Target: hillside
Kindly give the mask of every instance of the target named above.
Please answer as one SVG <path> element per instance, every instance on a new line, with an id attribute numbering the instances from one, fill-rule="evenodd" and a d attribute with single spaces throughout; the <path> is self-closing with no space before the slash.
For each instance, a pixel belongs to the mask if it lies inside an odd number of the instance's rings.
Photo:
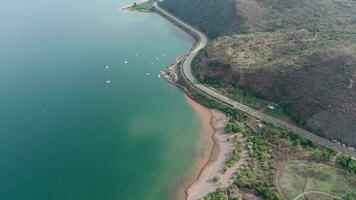
<path id="1" fill-rule="evenodd" d="M 221 88 L 236 87 L 268 101 L 276 103 L 296 122 L 317 133 L 331 139 L 337 139 L 348 145 L 356 145 L 356 90 L 354 86 L 356 79 L 356 1 L 352 0 L 238 0 L 234 1 L 226 0 L 166 0 L 160 5 L 173 13 L 205 31 L 212 40 L 206 49 L 195 61 L 195 69 L 197 77 L 203 82 L 217 85 Z"/>
<path id="2" fill-rule="evenodd" d="M 196 26 L 204 32 L 211 38 L 215 38 L 222 35 L 227 34 L 232 34 L 245 30 L 243 29 L 245 18 L 240 15 L 236 9 L 234 1 L 224 0 L 219 1 L 213 0 L 165 0 L 159 4 L 168 11 L 172 13 L 186 21 Z"/>

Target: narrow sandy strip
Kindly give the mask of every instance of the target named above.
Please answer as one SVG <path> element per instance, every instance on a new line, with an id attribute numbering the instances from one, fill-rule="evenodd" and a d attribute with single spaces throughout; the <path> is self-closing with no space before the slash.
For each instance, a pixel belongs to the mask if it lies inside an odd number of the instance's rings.
<path id="1" fill-rule="evenodd" d="M 233 166 L 225 172 L 223 170 L 226 163 L 231 156 L 232 152 L 236 147 L 232 141 L 232 137 L 236 137 L 240 140 L 241 144 L 245 146 L 245 140 L 241 134 L 225 134 L 224 128 L 228 122 L 228 119 L 225 114 L 220 111 L 214 110 L 210 110 L 202 106 L 188 97 L 187 96 L 187 101 L 200 116 L 202 125 L 201 134 L 201 142 L 198 148 L 200 152 L 199 158 L 197 162 L 193 167 L 193 169 L 186 177 L 186 178 L 178 189 L 176 199 L 196 200 L 201 198 L 214 191 L 218 188 L 228 187 L 232 183 L 232 179 L 237 169 L 248 159 L 246 149 L 242 153 L 242 158 Z M 214 183 L 213 178 L 218 175 L 220 179 L 218 183 Z"/>
<path id="2" fill-rule="evenodd" d="M 219 149 L 217 159 L 205 167 L 201 175 L 197 181 L 188 188 L 188 200 L 197 200 L 202 198 L 208 194 L 215 191 L 219 188 L 225 188 L 231 185 L 235 176 L 235 174 L 239 167 L 243 164 L 248 160 L 248 154 L 245 148 L 241 154 L 242 158 L 231 167 L 224 172 L 224 167 L 226 166 L 226 162 L 231 158 L 233 150 L 236 149 L 236 145 L 232 141 L 233 137 L 237 137 L 242 145 L 245 147 L 246 140 L 241 134 L 225 134 L 224 128 L 228 121 L 227 117 L 220 111 L 212 110 L 213 120 L 214 120 L 213 125 L 214 123 L 216 141 L 218 141 Z M 214 182 L 213 180 L 215 176 L 219 176 L 219 182 Z"/>
<path id="3" fill-rule="evenodd" d="M 225 158 L 224 154 L 227 154 L 232 151 L 233 147 L 228 143 L 225 142 L 227 138 L 221 138 L 229 136 L 224 133 L 224 128 L 228 121 L 227 117 L 223 113 L 218 111 L 212 110 L 211 112 L 213 117 L 212 122 L 213 127 L 215 132 L 214 139 L 216 142 L 216 146 L 218 146 L 216 154 L 213 159 L 209 162 L 204 167 L 200 175 L 196 181 L 187 188 L 188 200 L 194 200 L 199 199 L 203 197 L 207 194 L 211 192 L 215 191 L 216 187 L 214 186 L 215 184 L 212 179 L 222 170 L 225 162 Z"/>
<path id="4" fill-rule="evenodd" d="M 175 190 L 175 195 L 174 199 L 182 200 L 183 199 L 187 199 L 187 189 L 200 178 L 205 167 L 209 165 L 210 162 L 216 161 L 216 156 L 219 151 L 219 148 L 214 139 L 214 129 L 212 125 L 213 117 L 212 112 L 208 109 L 204 107 L 190 98 L 190 97 L 186 96 L 186 100 L 192 107 L 196 111 L 200 118 L 201 124 L 199 146 L 198 144 L 197 150 L 199 153 L 197 161 L 182 181 Z"/>

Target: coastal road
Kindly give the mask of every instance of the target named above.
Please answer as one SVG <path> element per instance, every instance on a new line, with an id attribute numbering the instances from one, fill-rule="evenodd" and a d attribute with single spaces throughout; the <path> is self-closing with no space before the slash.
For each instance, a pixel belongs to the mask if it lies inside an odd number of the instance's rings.
<path id="1" fill-rule="evenodd" d="M 201 50 L 207 45 L 208 39 L 204 34 L 193 27 L 167 12 L 158 6 L 157 2 L 155 2 L 154 7 L 156 12 L 161 15 L 168 19 L 191 34 L 197 41 L 197 42 L 184 61 L 182 69 L 182 73 L 185 79 L 195 88 L 201 92 L 234 108 L 242 111 L 256 118 L 264 120 L 268 122 L 272 123 L 277 126 L 289 129 L 298 134 L 314 142 L 324 146 L 346 154 L 356 159 L 356 153 L 355 151 L 336 143 L 334 143 L 322 137 L 318 136 L 313 133 L 276 118 L 270 116 L 231 99 L 221 94 L 202 84 L 193 76 L 191 68 L 192 62 L 199 52 Z"/>

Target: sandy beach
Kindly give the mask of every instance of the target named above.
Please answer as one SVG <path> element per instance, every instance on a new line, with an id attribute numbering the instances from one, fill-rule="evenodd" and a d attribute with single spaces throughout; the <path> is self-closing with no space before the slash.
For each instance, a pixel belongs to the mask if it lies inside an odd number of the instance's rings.
<path id="1" fill-rule="evenodd" d="M 232 182 L 232 178 L 239 166 L 245 162 L 247 158 L 247 153 L 245 149 L 242 155 L 242 159 L 224 173 L 223 170 L 225 164 L 230 157 L 232 152 L 235 148 L 235 144 L 229 141 L 227 138 L 238 137 L 242 143 L 246 143 L 241 134 L 225 134 L 224 129 L 228 121 L 228 119 L 225 114 L 220 111 L 207 109 L 190 98 L 186 97 L 187 102 L 189 103 L 198 114 L 201 120 L 200 141 L 199 146 L 198 144 L 199 157 L 197 161 L 185 178 L 176 189 L 176 195 L 175 199 L 197 200 L 216 190 L 218 188 L 223 188 L 229 186 Z M 213 178 L 218 175 L 220 179 L 218 183 L 213 182 Z"/>
<path id="2" fill-rule="evenodd" d="M 212 114 L 210 110 L 204 107 L 193 100 L 189 97 L 185 96 L 187 101 L 197 113 L 199 115 L 201 122 L 201 126 L 199 132 L 200 136 L 200 140 L 197 149 L 199 151 L 198 160 L 191 169 L 185 176 L 185 177 L 178 185 L 175 189 L 175 195 L 176 195 L 174 199 L 182 200 L 183 199 L 187 199 L 187 189 L 199 179 L 204 168 L 214 159 L 214 155 L 218 152 L 218 148 L 215 144 L 214 137 L 214 129 L 212 125 Z"/>

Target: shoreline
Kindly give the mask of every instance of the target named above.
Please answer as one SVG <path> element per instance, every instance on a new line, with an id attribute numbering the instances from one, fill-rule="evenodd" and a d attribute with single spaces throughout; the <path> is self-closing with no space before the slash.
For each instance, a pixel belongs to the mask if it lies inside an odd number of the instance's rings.
<path id="1" fill-rule="evenodd" d="M 233 177 L 233 173 L 243 164 L 249 159 L 245 148 L 242 158 L 236 163 L 232 169 L 228 169 L 229 175 L 225 176 L 222 182 L 214 183 L 212 181 L 211 175 L 214 173 L 219 176 L 221 171 L 220 165 L 224 163 L 226 156 L 222 156 L 225 150 L 229 149 L 232 147 L 231 143 L 225 141 L 227 137 L 221 136 L 214 126 L 214 112 L 219 112 L 208 109 L 198 103 L 186 95 L 190 93 L 184 95 L 187 97 L 187 101 L 193 108 L 200 118 L 202 127 L 198 134 L 200 138 L 198 142 L 197 158 L 195 163 L 192 166 L 184 175 L 183 179 L 177 183 L 173 194 L 173 198 L 178 199 L 194 200 L 199 199 L 211 192 L 210 189 L 215 188 L 213 189 L 219 188 L 231 183 L 231 178 Z M 153 9 L 159 14 L 193 37 L 196 41 L 190 53 L 196 53 L 194 48 L 200 45 L 201 41 L 197 38 L 196 31 L 190 29 L 183 26 L 184 23 L 179 21 L 177 22 L 175 18 L 158 8 Z M 240 134 L 235 134 L 244 144 L 242 145 L 246 146 L 245 139 Z M 184 72 L 182 76 L 186 76 Z M 189 76 L 185 78 L 189 80 Z M 186 92 L 183 88 L 184 93 Z M 174 82 L 173 84 L 177 86 Z"/>
<path id="2" fill-rule="evenodd" d="M 235 164 L 233 168 L 228 170 L 229 172 L 225 174 L 223 171 L 227 162 L 236 146 L 228 140 L 231 136 L 225 133 L 225 127 L 229 120 L 223 112 L 206 108 L 191 98 L 189 92 L 187 91 L 175 81 L 167 76 L 166 80 L 181 89 L 182 89 L 188 102 L 199 116 L 202 124 L 202 129 L 200 132 L 200 139 L 197 152 L 198 152 L 198 156 L 197 160 L 184 176 L 183 181 L 180 181 L 176 186 L 173 195 L 174 199 L 196 200 L 200 199 L 219 188 L 226 187 L 232 183 L 231 180 L 236 170 L 242 163 Z M 197 31 L 192 28 L 188 28 L 178 22 L 176 18 L 169 15 L 169 14 L 157 7 L 157 3 L 154 4 L 154 11 L 171 22 L 196 40 L 192 48 L 188 53 L 189 54 L 197 55 L 200 49 L 206 47 L 207 39 L 203 34 Z M 215 183 L 213 180 L 216 175 L 222 175 L 223 179 L 221 182 Z M 186 60 L 184 60 L 180 70 L 184 70 L 185 65 Z M 188 62 L 192 62 L 192 58 L 187 57 Z M 175 66 L 172 67 L 177 69 L 177 62 L 175 62 Z M 186 76 L 184 72 L 182 76 Z"/>
<path id="3" fill-rule="evenodd" d="M 132 7 L 136 4 L 134 3 L 138 4 L 142 4 L 147 2 L 150 0 L 137 0 L 132 3 L 128 5 L 124 6 L 121 7 L 117 9 L 118 11 L 125 12 L 144 12 L 142 13 L 149 12 L 153 12 L 151 11 L 146 11 L 138 10 Z"/>
<path id="4" fill-rule="evenodd" d="M 186 172 L 181 180 L 177 180 L 173 188 L 172 197 L 174 199 L 183 200 L 196 200 L 200 199 L 219 188 L 221 184 L 218 185 L 212 182 L 214 176 L 221 173 L 226 163 L 227 158 L 234 149 L 234 145 L 226 140 L 228 136 L 225 134 L 225 127 L 229 120 L 223 112 L 216 110 L 208 109 L 193 99 L 187 91 L 174 81 L 167 77 L 165 79 L 170 83 L 183 90 L 185 98 L 187 102 L 199 116 L 200 122 L 199 139 L 196 146 L 197 150 L 196 151 L 197 158 L 194 164 Z M 193 31 L 187 28 L 168 17 L 165 12 L 156 7 L 158 2 L 155 2 L 153 11 L 170 21 L 179 28 L 194 38 L 195 42 L 192 48 L 188 53 L 192 53 L 197 54 L 198 50 L 201 46 L 205 46 L 207 40 L 205 36 L 194 30 Z M 205 37 L 205 41 L 201 39 Z M 225 182 L 230 183 L 230 180 Z M 226 186 L 228 185 L 224 184 L 222 185 Z"/>
<path id="5" fill-rule="evenodd" d="M 222 112 L 209 109 L 201 105 L 185 94 L 186 101 L 194 110 L 199 116 L 201 124 L 201 127 L 199 131 L 199 140 L 197 146 L 197 159 L 190 169 L 185 173 L 183 180 L 178 183 L 174 189 L 173 195 L 174 199 L 196 200 L 215 190 L 215 186 L 206 190 L 205 184 L 210 181 L 212 175 L 215 175 L 216 171 L 221 171 L 222 169 L 221 165 L 225 164 L 225 156 L 221 156 L 221 153 L 226 153 L 226 149 L 230 150 L 231 146 L 229 143 L 224 142 L 225 140 L 224 128 L 229 119 Z"/>
<path id="6" fill-rule="evenodd" d="M 197 146 L 197 157 L 196 161 L 188 172 L 184 175 L 184 179 L 179 184 L 175 191 L 175 199 L 196 200 L 200 199 L 212 192 L 214 192 L 218 189 L 227 187 L 233 183 L 233 179 L 238 168 L 248 160 L 248 153 L 245 147 L 241 155 L 241 159 L 229 168 L 226 168 L 226 163 L 231 157 L 233 152 L 237 147 L 232 138 L 238 138 L 242 146 L 246 146 L 246 139 L 240 133 L 228 134 L 225 133 L 225 127 L 229 121 L 229 119 L 223 112 L 206 108 L 186 95 L 185 96 L 187 101 L 199 116 L 200 118 L 202 127 L 200 131 L 200 140 Z M 215 183 L 214 179 L 217 175 L 220 180 Z"/>
<path id="7" fill-rule="evenodd" d="M 134 3 L 130 3 L 132 4 L 127 5 L 117 8 L 117 11 L 122 12 L 133 12 L 136 10 L 130 8 L 134 5 Z"/>
<path id="8" fill-rule="evenodd" d="M 166 78 L 167 81 L 178 88 L 183 90 L 184 96 L 187 102 L 193 109 L 198 115 L 200 119 L 199 138 L 196 145 L 196 151 L 197 159 L 187 171 L 182 175 L 183 179 L 177 180 L 172 189 L 172 198 L 176 200 L 189 200 L 191 188 L 195 186 L 199 182 L 207 168 L 212 164 L 218 159 L 219 150 L 220 146 L 218 138 L 216 136 L 217 131 L 214 125 L 214 120 L 215 122 L 213 111 L 203 106 L 193 99 L 178 85 L 173 81 L 168 78 Z M 164 18 L 170 21 L 180 29 L 187 33 L 189 35 L 193 37 L 195 41 L 192 48 L 193 50 L 200 41 L 194 33 L 189 31 L 181 26 L 170 20 L 155 9 L 152 11 L 160 15 Z M 129 11 L 140 12 L 139 10 L 132 9 L 133 4 L 124 6 L 118 9 L 120 11 Z M 141 2 L 145 2 L 149 0 L 141 0 Z"/>
<path id="9" fill-rule="evenodd" d="M 200 123 L 199 138 L 196 148 L 197 148 L 197 158 L 192 167 L 188 170 L 184 176 L 183 180 L 179 182 L 175 188 L 174 193 L 174 199 L 182 200 L 183 199 L 187 200 L 189 196 L 188 192 L 189 188 L 197 182 L 201 177 L 206 168 L 213 162 L 216 160 L 216 156 L 219 151 L 219 146 L 215 136 L 216 132 L 213 123 L 213 115 L 211 110 L 201 105 L 190 97 L 188 95 L 184 94 L 186 101 L 193 109 L 198 115 L 200 119 Z"/>

